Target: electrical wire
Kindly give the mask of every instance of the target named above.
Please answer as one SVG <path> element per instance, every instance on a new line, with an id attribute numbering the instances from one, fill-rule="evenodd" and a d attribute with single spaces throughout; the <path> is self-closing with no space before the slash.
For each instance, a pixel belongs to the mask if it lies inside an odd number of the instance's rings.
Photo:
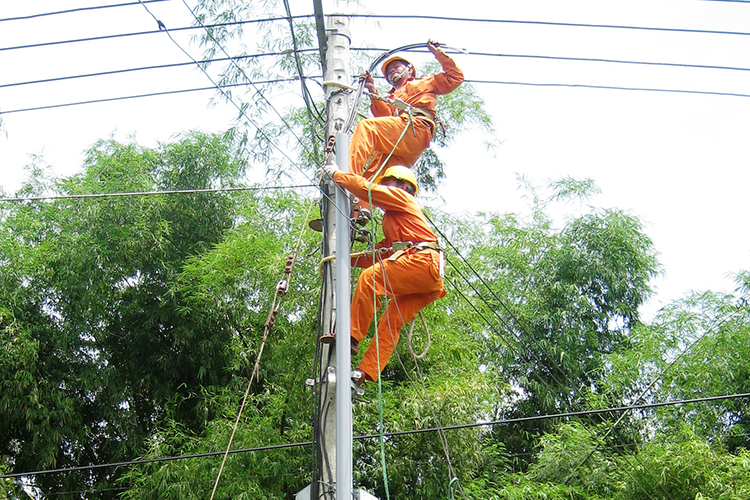
<path id="1" fill-rule="evenodd" d="M 256 127 L 257 133 L 265 139 L 267 143 L 281 153 L 283 156 L 309 180 L 311 180 L 309 176 L 276 142 L 272 140 L 246 111 L 243 106 L 238 105 L 227 92 L 222 89 L 207 72 L 205 68 L 196 61 L 171 35 L 170 30 L 165 27 L 163 31 L 173 43 L 176 46 L 197 66 L 214 86 L 239 112 L 241 116 L 245 117 L 249 123 Z M 162 22 L 150 11 L 147 5 L 143 4 L 142 0 L 139 0 L 148 13 L 160 26 L 164 26 Z"/>
<path id="2" fill-rule="evenodd" d="M 236 83 L 234 84 L 215 85 L 208 87 L 202 87 L 176 90 L 146 93 L 133 95 L 112 97 L 47 105 L 25 108 L 20 108 L 3 111 L 0 111 L 0 115 L 54 109 L 82 105 L 121 101 L 124 100 L 171 95 L 210 90 L 219 90 L 223 92 L 223 89 L 241 87 L 245 87 L 249 85 L 248 83 Z M 297 78 L 269 80 L 255 83 L 261 84 L 270 83 L 292 82 L 297 80 Z M 242 115 L 249 119 L 242 108 L 233 102 Z M 252 121 L 250 122 L 260 130 L 258 125 Z"/>
<path id="3" fill-rule="evenodd" d="M 468 18 L 464 17 L 435 16 L 425 15 L 393 15 L 371 14 L 341 14 L 348 17 L 355 18 L 390 19 L 415 20 L 433 20 L 468 22 L 499 24 L 512 24 L 565 27 L 588 28 L 616 29 L 682 33 L 723 35 L 750 36 L 750 32 L 711 30 L 690 29 L 684 28 L 669 28 L 600 24 L 570 23 L 538 21 Z"/>
<path id="4" fill-rule="evenodd" d="M 526 86 L 545 87 L 587 88 L 592 89 L 635 91 L 668 93 L 691 94 L 713 96 L 738 97 L 748 98 L 750 94 L 746 94 L 730 92 L 702 91 L 694 90 L 667 89 L 640 87 L 630 87 L 578 84 L 554 83 L 539 83 L 523 82 L 468 79 L 464 81 L 468 83 L 485 84 L 512 85 Z"/>
<path id="5" fill-rule="evenodd" d="M 135 2 L 103 5 L 77 8 L 60 11 L 50 12 L 7 18 L 0 19 L 0 22 L 26 20 L 49 16 L 86 11 L 97 10 L 128 6 L 136 6 L 141 4 L 137 1 Z M 168 1 L 170 0 L 144 0 L 146 4 Z"/>
<path id="6" fill-rule="evenodd" d="M 0 52 L 6 51 L 35 48 L 85 42 L 97 41 L 136 36 L 157 34 L 168 30 L 165 29 L 156 29 L 158 30 L 143 31 L 100 36 L 56 41 L 6 47 L 0 47 Z M 252 20 L 213 24 L 204 26 L 203 29 L 208 28 L 215 28 L 258 23 L 282 21 L 286 21 L 287 17 L 275 17 L 277 18 L 254 19 Z M 201 27 L 193 26 L 171 28 L 167 31 L 175 32 L 188 31 L 201 29 Z M 312 16 L 297 16 L 294 18 L 307 18 Z M 145 6 L 142 1 L 138 3 Z"/>
<path id="7" fill-rule="evenodd" d="M 731 394 L 698 398 L 612 407 L 595 409 L 573 412 L 565 412 L 480 422 L 442 426 L 443 430 L 458 430 L 500 425 L 511 425 L 523 422 L 528 422 L 593 415 L 626 411 L 651 409 L 701 403 L 750 398 L 750 393 L 735 393 Z M 204 453 L 109 463 L 54 469 L 5 474 L 0 475 L 0 479 L 14 478 L 56 473 L 65 473 L 95 469 L 175 461 L 179 460 L 223 456 L 224 451 Z M 230 450 L 230 454 L 234 454 L 294 448 L 313 445 L 311 441 Z M 436 432 L 438 428 L 433 427 L 409 430 L 385 432 L 386 437 L 396 437 Z M 379 438 L 379 434 L 364 434 L 352 437 L 356 440 L 370 440 Z"/>
<path id="8" fill-rule="evenodd" d="M 189 66 L 193 66 L 194 62 L 183 62 L 179 63 L 173 63 L 122 69 L 82 74 L 48 78 L 44 79 L 11 83 L 5 84 L 0 84 L 0 88 L 4 88 L 22 86 L 86 78 L 92 77 L 105 76 L 149 70 L 175 68 Z M 272 56 L 280 56 L 287 55 L 289 51 L 281 52 L 270 52 L 229 57 L 202 59 L 197 62 L 204 65 L 219 62 L 224 62 L 232 60 L 243 60 L 267 57 Z M 287 79 L 280 79 L 261 82 L 256 83 L 273 83 L 281 81 L 287 81 Z M 314 51 L 316 49 L 299 49 L 298 52 L 302 53 Z M 323 78 L 315 75 L 313 78 Z"/>
<path id="9" fill-rule="evenodd" d="M 441 230 L 439 230 L 425 213 L 426 218 L 435 228 L 438 233 L 451 247 L 474 274 L 512 318 L 515 322 L 526 334 L 531 340 L 548 358 L 553 365 L 559 372 L 564 374 L 568 382 L 572 383 L 571 379 L 552 357 L 547 354 L 546 350 L 539 345 L 535 337 L 531 335 L 526 327 L 516 316 L 505 303 L 496 295 L 492 289 L 460 253 Z M 498 315 L 494 308 L 490 306 L 482 296 L 473 286 L 469 280 L 465 278 L 458 268 L 449 260 L 452 267 L 457 270 L 464 280 L 469 284 L 485 305 L 494 313 L 509 332 L 513 333 L 513 329 Z M 467 297 L 458 288 L 454 286 L 457 291 L 476 312 L 490 325 L 490 324 Z M 500 335 L 499 338 L 505 344 L 522 359 L 526 356 L 520 352 Z M 535 372 L 536 378 L 546 387 L 550 394 L 554 393 L 550 385 L 540 376 Z M 648 497 L 652 497 L 647 489 L 641 485 L 637 478 L 628 472 L 628 473 Z M 561 387 L 564 387 L 552 371 L 549 376 Z M 586 428 L 593 438 L 601 442 L 591 429 Z M 539 363 L 542 364 L 541 360 L 536 353 L 532 353 Z M 519 336 L 514 335 L 519 343 L 523 344 Z M 525 351 L 533 351 L 526 349 Z M 663 492 L 669 496 L 667 492 Z"/>
<path id="10" fill-rule="evenodd" d="M 233 66 L 239 70 L 241 74 L 251 86 L 255 89 L 256 95 L 266 102 L 293 136 L 296 138 L 303 151 L 307 149 L 305 144 L 297 135 L 291 126 L 271 102 L 266 97 L 261 90 L 246 73 L 229 54 L 219 41 L 215 38 L 211 29 L 204 25 L 193 9 L 187 4 L 185 0 L 181 0 L 183 4 L 192 15 L 197 25 L 203 28 L 206 34 L 210 39 L 231 62 Z M 222 91 L 222 95 L 227 99 L 227 94 Z M 208 77 L 208 75 L 202 67 L 201 68 Z"/>
<path id="11" fill-rule="evenodd" d="M 315 107 L 314 102 L 305 82 L 305 78 L 301 61 L 299 57 L 300 53 L 294 29 L 294 22 L 289 3 L 289 0 L 283 1 L 288 18 L 291 37 L 293 45 L 293 50 L 297 72 L 300 79 L 302 94 L 310 122 L 313 135 L 313 144 L 317 145 L 316 137 L 321 142 L 323 138 L 316 130 L 316 125 L 320 126 L 324 124 L 324 120 L 319 111 Z M 318 152 L 316 147 L 315 153 L 315 157 L 318 157 Z"/>
<path id="12" fill-rule="evenodd" d="M 166 190 L 134 192 L 98 193 L 84 194 L 56 195 L 49 195 L 18 197 L 12 197 L 0 198 L 0 203 L 13 202 L 50 201 L 76 199 L 90 199 L 105 198 L 128 197 L 134 197 L 181 194 L 210 193 L 231 192 L 254 191 L 292 189 L 309 188 L 318 186 L 313 184 L 305 184 L 301 185 L 281 186 L 260 186 L 246 187 L 224 188 L 191 189 L 179 190 Z"/>
<path id="13" fill-rule="evenodd" d="M 605 63 L 635 65 L 657 66 L 696 69 L 726 70 L 737 71 L 750 71 L 749 67 L 724 66 L 716 65 L 707 65 L 680 63 L 645 61 L 576 57 L 523 54 L 500 53 L 469 51 L 463 55 L 470 57 L 490 57 L 507 58 L 532 59 L 562 61 Z M 351 48 L 352 51 L 363 52 L 382 51 L 383 49 L 368 47 Z"/>

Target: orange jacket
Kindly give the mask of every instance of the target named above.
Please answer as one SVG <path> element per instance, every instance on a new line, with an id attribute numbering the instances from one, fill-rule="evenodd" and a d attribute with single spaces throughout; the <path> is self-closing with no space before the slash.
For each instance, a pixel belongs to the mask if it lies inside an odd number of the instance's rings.
<path id="1" fill-rule="evenodd" d="M 438 238 L 431 230 L 422 211 L 411 194 L 399 188 L 382 186 L 373 182 L 371 192 L 373 204 L 385 210 L 382 225 L 384 239 L 377 244 L 375 248 L 387 248 L 397 241 L 418 243 L 419 242 L 436 242 Z M 368 189 L 369 181 L 363 177 L 340 171 L 336 171 L 333 176 L 334 181 L 362 200 L 368 200 Z M 372 264 L 372 259 L 360 258 L 357 264 L 361 268 Z"/>
<path id="2" fill-rule="evenodd" d="M 428 110 L 434 114 L 437 101 L 437 95 L 447 94 L 458 88 L 464 80 L 463 74 L 452 59 L 442 52 L 438 52 L 435 56 L 443 68 L 443 72 L 435 75 L 418 79 L 410 78 L 399 89 L 393 88 L 389 91 L 388 97 L 399 99 L 415 107 Z M 392 116 L 396 110 L 394 106 L 379 100 L 371 99 L 371 111 L 374 116 Z"/>

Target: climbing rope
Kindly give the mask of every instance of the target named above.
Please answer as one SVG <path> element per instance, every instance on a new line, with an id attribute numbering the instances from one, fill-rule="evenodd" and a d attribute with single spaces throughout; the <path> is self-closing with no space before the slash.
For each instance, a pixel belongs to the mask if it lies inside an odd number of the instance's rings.
<path id="1" fill-rule="evenodd" d="M 274 295 L 270 309 L 264 325 L 264 331 L 261 344 L 255 362 L 254 367 L 232 430 L 228 444 L 226 449 L 211 493 L 210 500 L 213 500 L 230 451 L 233 440 L 241 417 L 248 398 L 251 387 L 254 379 L 258 377 L 260 360 L 270 331 L 274 323 L 279 310 L 279 305 L 281 300 L 288 290 L 296 256 L 302 241 L 305 226 L 303 223 L 303 228 L 299 235 L 294 251 L 288 257 L 283 271 L 283 275 L 276 286 Z M 308 219 L 314 203 L 311 202 L 304 220 Z"/>
<path id="2" fill-rule="evenodd" d="M 429 349 L 431 341 L 429 331 L 425 320 L 423 315 L 420 310 L 419 314 L 424 330 L 426 334 L 426 345 L 422 353 L 418 355 L 414 353 L 412 342 L 413 331 L 416 319 L 412 320 L 407 334 L 407 345 L 408 349 L 412 356 L 415 360 L 422 359 L 425 357 Z"/>

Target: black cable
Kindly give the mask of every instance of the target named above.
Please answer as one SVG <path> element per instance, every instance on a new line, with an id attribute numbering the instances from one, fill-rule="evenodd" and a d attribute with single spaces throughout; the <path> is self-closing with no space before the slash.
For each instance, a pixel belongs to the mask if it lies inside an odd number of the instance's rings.
<path id="1" fill-rule="evenodd" d="M 74 43 L 104 40 L 127 37 L 162 33 L 164 30 L 157 29 L 152 31 L 143 31 L 93 37 L 65 40 L 24 45 L 7 47 L 0 47 L 0 51 L 6 51 L 50 46 Z M 282 21 L 286 21 L 287 17 L 272 18 L 257 19 L 224 23 L 218 23 L 213 25 L 180 27 L 168 29 L 173 32 L 232 26 L 256 23 Z M 308 18 L 313 16 L 308 15 L 306 16 L 295 16 L 295 18 Z"/>
<path id="2" fill-rule="evenodd" d="M 670 93 L 689 94 L 716 96 L 749 98 L 750 94 L 746 94 L 727 92 L 703 91 L 693 90 L 648 88 L 642 87 L 624 87 L 582 84 L 545 83 L 520 82 L 489 80 L 467 79 L 464 83 L 499 85 L 511 85 L 541 87 L 555 87 L 612 90 Z M 123 100 L 167 95 L 209 90 L 214 90 L 218 87 L 206 87 L 149 93 L 81 101 L 25 108 L 20 108 L 8 110 L 0 110 L 0 115 L 16 113 L 51 109 L 88 104 L 92 104 Z M 295 81 L 299 78 L 293 78 L 270 80 L 255 82 L 257 84 L 263 84 Z M 227 88 L 245 86 L 250 85 L 247 83 L 219 85 L 219 88 Z"/>
<path id="3" fill-rule="evenodd" d="M 0 198 L 0 203 L 9 202 L 53 201 L 57 200 L 80 199 L 94 199 L 107 198 L 152 196 L 182 194 L 208 193 L 239 192 L 290 189 L 296 189 L 312 187 L 317 188 L 318 185 L 308 184 L 306 185 L 276 186 L 261 186 L 245 187 L 223 188 L 190 189 L 180 190 L 166 190 L 135 192 L 98 193 L 84 194 L 57 195 L 20 197 L 14 197 Z"/>
<path id="4" fill-rule="evenodd" d="M 485 23 L 507 24 L 533 25 L 566 27 L 618 29 L 686 33 L 750 36 L 750 32 L 723 31 L 717 30 L 706 30 L 679 28 L 666 28 L 637 26 L 594 24 L 535 21 L 487 19 L 421 15 L 389 15 L 367 14 L 341 14 L 348 17 L 355 18 L 392 19 L 417 20 L 436 20 Z"/>
<path id="5" fill-rule="evenodd" d="M 26 108 L 21 108 L 4 111 L 0 111 L 0 115 L 31 111 L 35 111 L 80 105 L 100 103 L 124 100 L 148 97 L 160 96 L 184 93 L 237 87 L 248 86 L 248 83 L 238 83 L 234 84 L 229 84 L 178 90 L 157 92 L 124 96 L 81 101 Z M 297 77 L 285 79 L 269 80 L 255 83 L 261 84 L 296 81 Z"/>
<path id="6" fill-rule="evenodd" d="M 553 368 L 564 374 L 568 383 L 572 383 L 571 378 L 562 370 L 554 359 L 538 343 L 535 337 L 530 334 L 526 327 L 500 298 L 495 294 L 493 290 L 450 241 L 447 237 L 425 213 L 425 216 L 441 237 L 445 240 L 480 281 L 490 292 L 507 313 L 512 317 L 514 321 L 526 334 L 530 338 L 534 345 L 547 355 L 553 366 Z M 471 287 L 485 305 L 494 313 L 509 332 L 513 333 L 512 329 L 497 313 L 494 308 L 490 306 L 480 293 L 474 288 L 472 283 L 462 275 L 458 267 L 449 261 L 452 266 Z M 490 324 L 467 297 L 455 285 L 454 288 L 479 315 L 490 325 Z M 650 499 L 652 498 L 649 492 L 634 475 L 628 472 L 629 475 Z M 536 378 L 546 387 L 549 393 L 553 393 L 552 389 L 548 383 L 540 376 L 535 373 Z M 565 387 L 554 374 L 554 372 L 550 372 L 550 376 L 561 388 Z M 513 352 L 518 352 L 500 335 L 500 340 L 504 342 Z M 601 442 L 601 439 L 596 436 L 593 431 L 587 428 L 588 431 L 591 436 Z M 534 353 L 535 358 L 541 363 L 540 359 L 536 353 Z M 520 337 L 516 337 L 517 341 L 522 344 Z M 668 492 L 663 492 L 669 496 Z M 638 461 L 637 456 L 634 460 Z"/>
<path id="7" fill-rule="evenodd" d="M 500 419 L 491 421 L 452 425 L 442 427 L 443 430 L 456 430 L 499 425 L 510 425 L 516 423 L 574 417 L 624 411 L 650 409 L 672 406 L 736 399 L 750 398 L 750 393 L 736 393 L 733 394 L 646 404 L 614 407 L 586 410 L 575 412 L 567 412 L 509 419 Z M 218 451 L 195 454 L 164 457 L 75 467 L 6 474 L 0 475 L 0 479 L 56 473 L 63 473 L 104 468 L 173 461 L 186 459 L 222 456 L 226 451 Z M 312 441 L 292 443 L 230 450 L 230 454 L 264 451 L 310 446 Z M 388 437 L 395 437 L 436 432 L 438 428 L 423 428 L 404 431 L 396 431 L 384 433 Z M 356 440 L 363 440 L 379 438 L 379 434 L 367 434 L 352 437 Z"/>
<path id="8" fill-rule="evenodd" d="M 0 22 L 11 21 L 25 20 L 42 17 L 63 14 L 85 11 L 105 9 L 119 7 L 140 5 L 140 2 L 136 2 L 122 3 L 87 7 L 83 7 L 65 10 L 62 11 L 48 12 L 10 18 L 4 18 L 0 19 Z M 147 3 L 154 3 L 168 1 L 170 0 L 143 0 Z"/>
<path id="9" fill-rule="evenodd" d="M 181 0 L 184 5 L 192 15 L 197 25 L 203 29 L 208 37 L 225 56 L 230 58 L 231 64 L 235 66 L 250 85 L 255 89 L 256 95 L 265 101 L 299 143 L 303 151 L 307 151 L 305 144 L 297 135 L 291 126 L 276 108 L 246 73 L 243 68 L 236 63 L 218 40 L 214 36 L 212 31 L 209 26 L 204 25 L 200 18 L 191 7 L 187 4 L 185 0 Z M 191 57 L 196 64 L 210 80 L 210 77 L 203 67 Z M 224 97 L 229 99 L 237 107 L 236 103 L 226 93 L 221 92 Z M 242 111 L 243 115 L 260 130 L 260 128 Z M 170 35 L 170 39 L 187 54 L 187 53 Z M 215 87 L 217 84 L 211 80 Z M 144 8 L 148 9 L 144 4 Z"/>
<path id="10" fill-rule="evenodd" d="M 626 87 L 582 84 L 548 83 L 514 82 L 510 81 L 480 80 L 466 79 L 465 83 L 488 84 L 551 87 L 581 88 L 611 90 L 636 91 L 686 94 L 709 95 L 731 97 L 741 97 L 745 98 L 750 97 L 750 94 L 745 94 L 729 92 L 702 91 L 694 90 L 670 89 L 665 89 L 641 87 Z"/>
<path id="11" fill-rule="evenodd" d="M 320 126 L 324 124 L 325 120 L 321 115 L 315 106 L 310 92 L 305 82 L 305 78 L 301 61 L 299 56 L 300 52 L 295 34 L 293 17 L 290 10 L 289 0 L 283 0 L 286 12 L 289 22 L 290 33 L 292 38 L 293 49 L 297 71 L 300 78 L 302 95 L 304 100 L 313 133 L 319 140 L 323 140 L 315 130 L 316 125 Z M 317 150 L 315 155 L 317 158 Z M 315 112 L 313 114 L 313 107 Z"/>
<path id="12" fill-rule="evenodd" d="M 468 51 L 464 56 L 480 56 L 510 58 L 538 59 L 581 62 L 592 62 L 622 64 L 637 65 L 676 67 L 695 69 L 712 69 L 742 71 L 750 71 L 749 67 L 740 67 L 709 65 L 704 65 L 680 63 L 640 61 L 593 58 L 554 56 L 523 54 L 493 53 Z M 353 51 L 365 52 L 380 51 L 384 49 L 365 47 L 350 48 Z"/>
<path id="13" fill-rule="evenodd" d="M 0 88 L 11 87 L 78 79 L 101 76 L 106 76 L 147 70 L 175 68 L 196 65 L 192 62 L 182 62 L 180 63 L 174 63 L 123 69 L 114 70 L 83 74 L 49 78 L 38 80 L 19 82 L 4 84 L 0 84 Z M 281 56 L 286 55 L 289 51 L 269 52 L 229 57 L 213 58 L 197 60 L 199 64 L 205 65 L 216 62 L 224 62 L 234 60 L 242 60 L 273 56 Z M 316 49 L 299 49 L 301 53 L 314 51 Z M 277 81 L 261 82 L 262 83 L 274 83 Z"/>
<path id="14" fill-rule="evenodd" d="M 139 1 L 146 11 L 158 24 L 173 44 L 191 60 L 228 102 L 232 104 L 245 119 L 256 128 L 256 133 L 266 140 L 269 146 L 275 149 L 295 167 L 307 180 L 312 181 L 307 173 L 273 140 L 267 135 L 263 128 L 259 126 L 253 118 L 247 114 L 245 107 L 237 104 L 228 93 L 223 90 L 222 86 L 215 82 L 202 65 L 173 38 L 169 29 L 151 12 L 146 4 L 139 0 Z M 190 7 L 185 4 L 188 9 L 193 15 L 200 26 L 207 31 L 208 35 L 213 39 L 211 33 L 195 14 Z M 323 196 L 327 198 L 327 194 L 320 190 Z M 271 105 L 272 109 L 278 113 L 278 111 Z M 221 46 L 222 51 L 229 57 Z M 249 78 L 250 84 L 253 84 Z"/>

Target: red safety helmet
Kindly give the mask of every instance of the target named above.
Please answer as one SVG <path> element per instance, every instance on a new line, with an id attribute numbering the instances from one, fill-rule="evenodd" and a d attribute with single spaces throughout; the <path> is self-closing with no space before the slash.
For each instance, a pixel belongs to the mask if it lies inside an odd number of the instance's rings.
<path id="1" fill-rule="evenodd" d="M 392 56 L 383 63 L 381 67 L 381 72 L 388 81 L 388 77 L 386 73 L 387 67 L 391 62 L 400 61 L 407 65 L 411 70 L 414 77 L 416 78 L 416 72 L 415 68 L 413 64 L 407 60 L 399 56 Z"/>

